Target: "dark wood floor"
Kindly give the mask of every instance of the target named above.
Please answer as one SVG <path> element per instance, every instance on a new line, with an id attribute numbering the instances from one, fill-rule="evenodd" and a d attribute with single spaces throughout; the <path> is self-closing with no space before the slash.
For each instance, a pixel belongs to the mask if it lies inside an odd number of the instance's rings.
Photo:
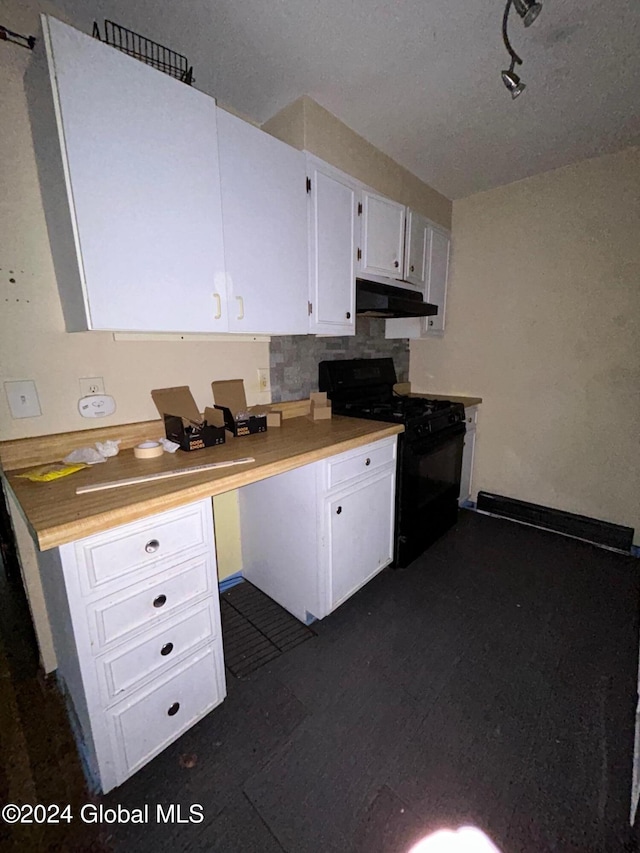
<path id="1" fill-rule="evenodd" d="M 485 830 L 505 853 L 607 853 L 633 849 L 628 824 L 637 671 L 639 561 L 514 523 L 464 512 L 458 525 L 407 570 L 386 571 L 317 627 L 317 636 L 242 680 L 228 678 L 229 695 L 224 704 L 120 788 L 93 801 L 86 789 L 56 687 L 13 662 L 0 659 L 2 757 L 5 765 L 0 781 L 3 802 L 71 802 L 75 812 L 84 801 L 132 808 L 159 803 L 203 806 L 204 820 L 199 824 L 158 825 L 153 816 L 147 825 L 81 825 L 5 830 L 6 849 L 149 851 L 179 850 L 272 853 L 404 853 L 414 840 L 437 826 L 473 823 Z"/>

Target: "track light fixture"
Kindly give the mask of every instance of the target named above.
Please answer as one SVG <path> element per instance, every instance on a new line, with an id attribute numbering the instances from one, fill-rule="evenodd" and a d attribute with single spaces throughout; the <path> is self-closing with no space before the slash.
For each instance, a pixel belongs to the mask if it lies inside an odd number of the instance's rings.
<path id="1" fill-rule="evenodd" d="M 501 72 L 501 76 L 504 84 L 511 92 L 513 99 L 517 98 L 526 88 L 526 84 L 522 83 L 519 76 L 514 71 L 514 62 L 512 61 L 510 68 Z"/>
<path id="2" fill-rule="evenodd" d="M 542 7 L 541 3 L 533 2 L 530 0 L 513 0 L 513 4 L 517 12 L 523 20 L 525 27 L 529 27 L 535 20 L 541 11 Z"/>
<path id="3" fill-rule="evenodd" d="M 507 28 L 509 12 L 512 5 L 523 20 L 524 26 L 529 27 L 536 19 L 542 9 L 542 4 L 533 0 L 507 0 L 503 16 L 502 33 L 504 44 L 511 58 L 509 70 L 502 70 L 501 77 L 505 86 L 511 93 L 513 99 L 518 97 L 526 87 L 514 70 L 516 64 L 521 65 L 522 60 L 512 47 L 508 35 Z"/>

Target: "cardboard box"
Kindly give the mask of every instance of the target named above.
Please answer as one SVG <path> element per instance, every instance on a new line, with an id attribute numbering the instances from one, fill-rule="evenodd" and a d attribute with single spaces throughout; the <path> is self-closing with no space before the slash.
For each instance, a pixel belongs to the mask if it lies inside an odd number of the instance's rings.
<path id="1" fill-rule="evenodd" d="M 308 398 L 302 400 L 281 402 L 271 405 L 270 411 L 280 413 L 283 420 L 310 415 L 310 401 Z"/>
<path id="2" fill-rule="evenodd" d="M 153 390 L 151 394 L 160 415 L 164 419 L 166 437 L 170 440 L 178 443 L 183 450 L 190 451 L 225 443 L 225 435 L 224 420 L 219 412 L 212 408 L 206 407 L 203 417 L 198 409 L 188 386 L 177 386 L 177 387 Z"/>
<path id="3" fill-rule="evenodd" d="M 220 410 L 224 418 L 225 427 L 236 437 L 263 432 L 267 431 L 267 418 L 266 411 L 267 407 L 259 406 L 248 407 L 242 378 L 233 380 L 212 381 L 211 385 L 214 397 L 214 409 Z"/>
<path id="4" fill-rule="evenodd" d="M 326 392 L 316 392 L 310 394 L 310 413 L 313 420 L 323 420 L 330 419 L 332 415 L 331 401 L 328 400 Z"/>
<path id="5" fill-rule="evenodd" d="M 277 427 L 281 427 L 282 423 L 282 413 L 279 411 L 269 410 L 266 415 L 268 428 Z"/>

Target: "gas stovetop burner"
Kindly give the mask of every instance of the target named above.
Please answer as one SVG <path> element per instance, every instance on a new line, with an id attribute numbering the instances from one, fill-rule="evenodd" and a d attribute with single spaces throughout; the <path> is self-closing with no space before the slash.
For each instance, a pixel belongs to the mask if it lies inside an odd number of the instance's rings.
<path id="1" fill-rule="evenodd" d="M 402 396 L 396 396 L 387 401 L 366 401 L 362 400 L 345 402 L 342 406 L 338 406 L 343 412 L 353 416 L 368 417 L 387 417 L 401 422 L 415 418 L 425 417 L 450 409 L 452 404 L 448 401 L 436 400 L 425 398 Z"/>

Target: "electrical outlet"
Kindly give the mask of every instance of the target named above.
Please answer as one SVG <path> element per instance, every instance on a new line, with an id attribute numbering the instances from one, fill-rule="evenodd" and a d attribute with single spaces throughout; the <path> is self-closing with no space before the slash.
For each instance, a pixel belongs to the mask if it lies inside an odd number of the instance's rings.
<path id="1" fill-rule="evenodd" d="M 268 368 L 258 368 L 259 389 L 261 392 L 265 392 L 270 391 L 270 374 Z"/>
<path id="2" fill-rule="evenodd" d="M 104 381 L 102 377 L 92 377 L 90 378 L 80 378 L 79 383 L 81 396 L 83 397 L 91 395 L 104 394 L 105 392 L 104 385 Z"/>
<path id="3" fill-rule="evenodd" d="M 4 385 L 12 417 L 16 419 L 41 416 L 41 410 L 36 386 L 34 381 L 28 380 L 26 381 L 6 381 Z"/>

